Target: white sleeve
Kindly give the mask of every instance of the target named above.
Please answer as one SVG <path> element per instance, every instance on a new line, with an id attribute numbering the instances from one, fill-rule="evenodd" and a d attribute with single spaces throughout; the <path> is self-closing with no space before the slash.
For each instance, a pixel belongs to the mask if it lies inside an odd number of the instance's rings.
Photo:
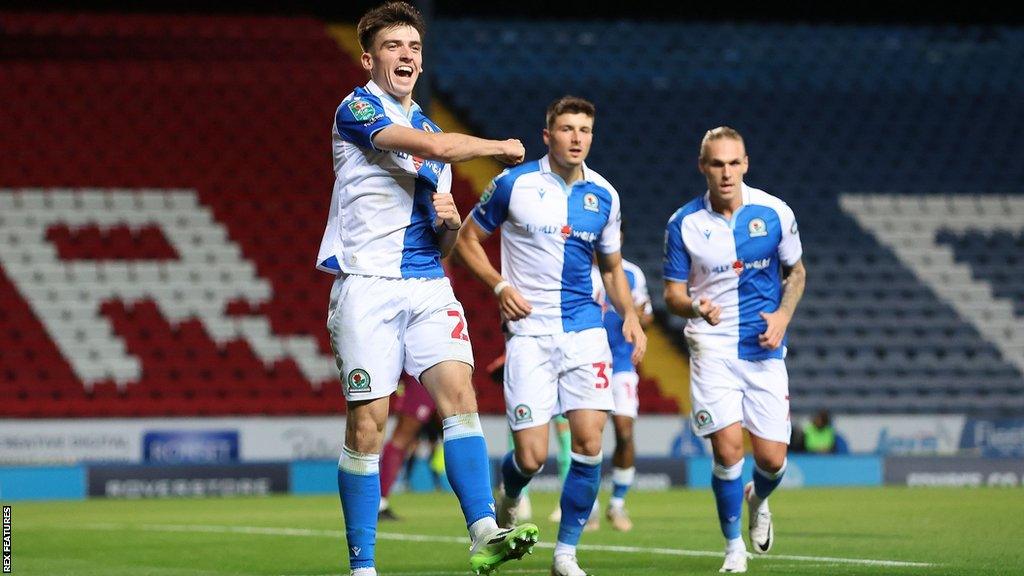
<path id="1" fill-rule="evenodd" d="M 795 265 L 802 257 L 802 246 L 799 234 L 798 226 L 792 209 L 787 205 L 783 203 L 778 211 L 781 227 L 781 238 L 778 249 L 778 253 L 781 263 L 787 267 Z"/>
<path id="2" fill-rule="evenodd" d="M 450 164 L 446 164 L 438 179 L 438 183 L 436 189 L 437 193 L 451 193 L 452 179 L 452 170 Z"/>
<path id="3" fill-rule="evenodd" d="M 635 272 L 635 284 L 632 290 L 632 295 L 635 307 L 642 307 L 644 314 L 653 314 L 653 310 L 649 293 L 645 276 L 638 267 Z"/>
<path id="4" fill-rule="evenodd" d="M 617 192 L 611 189 L 611 205 L 608 219 L 601 233 L 597 248 L 603 254 L 612 254 L 621 251 L 621 224 L 620 201 Z"/>

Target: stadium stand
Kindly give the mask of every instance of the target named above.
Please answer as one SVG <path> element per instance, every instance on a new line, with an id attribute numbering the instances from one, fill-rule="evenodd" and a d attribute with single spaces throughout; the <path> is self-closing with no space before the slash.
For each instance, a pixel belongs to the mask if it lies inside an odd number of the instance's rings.
<path id="1" fill-rule="evenodd" d="M 342 53 L 322 22 L 301 18 L 0 14 L 4 38 L 0 51 L 0 96 L 6 107 L 0 118 L 0 239 L 0 415 L 7 417 L 166 416 L 249 414 L 331 414 L 345 410 L 324 324 L 330 278 L 312 268 L 324 221 L 333 177 L 329 159 L 330 113 L 353 86 L 366 82 L 362 70 Z M 485 365 L 504 351 L 493 297 L 457 266 L 452 279 L 466 308 L 478 364 Z M 475 377 L 483 413 L 504 413 L 502 394 L 481 369 Z M 677 403 L 648 385 L 644 402 L 651 411 L 678 413 Z M 468 209 L 476 198 L 467 182 L 455 179 L 457 202 Z"/>
<path id="2" fill-rule="evenodd" d="M 513 22 L 468 20 L 438 20 L 432 35 L 437 88 L 470 124 L 486 135 L 523 134 L 529 155 L 541 155 L 542 109 L 549 101 L 567 92 L 590 98 L 598 107 L 592 163 L 619 188 L 630 238 L 624 253 L 645 269 L 653 287 L 660 286 L 663 229 L 670 213 L 705 187 L 696 168 L 697 145 L 705 129 L 727 123 L 744 133 L 752 160 L 747 182 L 787 199 L 799 218 L 809 276 L 808 289 L 789 336 L 792 407 L 798 413 L 825 407 L 836 413 L 927 413 L 1020 414 L 1024 407 L 1024 355 L 1021 351 L 1022 278 L 1018 272 L 1022 213 L 1017 207 L 1024 192 L 1021 133 L 1024 128 L 1024 29 L 999 26 L 806 26 L 790 24 L 682 24 L 619 22 Z M 920 230 L 908 251 L 891 246 L 884 230 Z M 678 334 L 682 321 L 667 317 L 657 289 L 653 291 L 660 315 Z M 865 194 L 876 198 L 875 212 L 861 210 Z M 1000 227 L 991 226 L 993 214 L 1003 215 Z"/>

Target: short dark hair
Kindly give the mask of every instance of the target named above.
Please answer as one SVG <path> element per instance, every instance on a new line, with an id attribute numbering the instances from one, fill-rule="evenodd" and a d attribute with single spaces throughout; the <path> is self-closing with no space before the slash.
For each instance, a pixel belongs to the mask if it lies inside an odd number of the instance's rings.
<path id="1" fill-rule="evenodd" d="M 549 129 L 553 126 L 556 117 L 563 114 L 582 113 L 593 118 L 596 111 L 594 104 L 587 100 L 576 96 L 566 95 L 553 102 L 548 106 L 546 114 L 546 124 Z"/>
<path id="2" fill-rule="evenodd" d="M 360 44 L 364 52 L 369 52 L 373 49 L 372 45 L 376 35 L 379 31 L 402 25 L 407 25 L 416 29 L 422 38 L 425 34 L 425 25 L 422 15 L 416 8 L 404 1 L 389 1 L 366 12 L 359 21 L 357 27 L 357 33 Z"/>

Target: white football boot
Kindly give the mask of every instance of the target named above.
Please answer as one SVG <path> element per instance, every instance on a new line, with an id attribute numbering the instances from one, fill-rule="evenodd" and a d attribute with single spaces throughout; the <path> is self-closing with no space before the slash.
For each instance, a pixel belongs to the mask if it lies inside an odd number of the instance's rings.
<path id="1" fill-rule="evenodd" d="M 588 576 L 586 572 L 579 567 L 576 557 L 566 554 L 555 556 L 551 570 L 551 576 Z"/>
<path id="2" fill-rule="evenodd" d="M 753 502 L 754 496 L 754 488 L 752 480 L 746 484 L 744 492 L 748 507 L 749 522 L 748 527 L 748 534 L 751 545 L 756 553 L 761 554 L 767 553 L 774 543 L 774 533 L 772 519 L 767 499 L 761 501 L 759 505 L 755 507 Z"/>

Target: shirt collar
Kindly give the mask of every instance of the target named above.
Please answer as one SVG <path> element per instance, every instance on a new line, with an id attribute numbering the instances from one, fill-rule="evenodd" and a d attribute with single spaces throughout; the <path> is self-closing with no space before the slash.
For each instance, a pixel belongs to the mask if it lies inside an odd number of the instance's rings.
<path id="1" fill-rule="evenodd" d="M 745 182 L 741 184 L 741 198 L 742 202 L 737 211 L 750 202 L 750 189 Z M 710 201 L 710 191 L 707 189 L 704 195 L 703 203 L 705 210 L 714 214 L 718 214 L 712 207 Z"/>
<path id="2" fill-rule="evenodd" d="M 545 156 L 541 158 L 539 162 L 540 168 L 540 173 L 545 174 L 550 173 L 555 176 L 559 176 L 551 170 L 550 159 L 548 153 Z M 589 177 L 589 169 L 584 161 L 582 165 L 582 176 L 581 180 L 577 181 L 579 183 L 591 181 Z"/>
<path id="3" fill-rule="evenodd" d="M 403 115 L 410 119 L 411 119 L 415 112 L 421 112 L 421 108 L 414 100 L 412 103 L 408 112 L 407 113 L 401 103 L 388 93 L 381 88 L 371 79 L 365 86 L 369 92 L 382 99 L 383 102 L 389 102 L 395 106 Z"/>

